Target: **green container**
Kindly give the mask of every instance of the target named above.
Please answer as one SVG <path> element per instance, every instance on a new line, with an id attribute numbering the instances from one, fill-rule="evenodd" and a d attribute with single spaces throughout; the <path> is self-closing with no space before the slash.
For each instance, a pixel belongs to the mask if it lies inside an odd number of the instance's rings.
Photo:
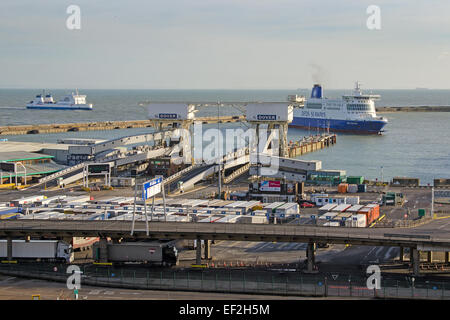
<path id="1" fill-rule="evenodd" d="M 364 177 L 362 176 L 351 176 L 347 177 L 347 183 L 350 184 L 363 184 L 364 180 Z"/>
<path id="2" fill-rule="evenodd" d="M 424 217 L 426 213 L 426 210 L 424 209 L 418 209 L 418 216 L 420 217 Z"/>

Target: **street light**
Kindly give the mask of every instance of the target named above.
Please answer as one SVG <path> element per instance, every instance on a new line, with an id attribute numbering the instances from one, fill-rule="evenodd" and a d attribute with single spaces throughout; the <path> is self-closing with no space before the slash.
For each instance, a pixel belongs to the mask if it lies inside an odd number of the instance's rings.
<path id="1" fill-rule="evenodd" d="M 221 173 L 221 160 L 218 156 L 219 165 L 218 170 L 218 199 L 221 199 L 222 188 Z M 218 105 L 217 110 L 218 114 L 217 122 L 218 124 L 217 141 L 218 146 L 217 151 L 217 155 L 219 155 L 220 141 L 220 107 L 220 101 L 218 101 Z"/>

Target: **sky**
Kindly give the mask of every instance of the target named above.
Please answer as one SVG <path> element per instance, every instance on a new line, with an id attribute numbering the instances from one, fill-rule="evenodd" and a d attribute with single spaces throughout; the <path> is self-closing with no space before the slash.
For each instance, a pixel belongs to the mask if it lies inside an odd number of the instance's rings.
<path id="1" fill-rule="evenodd" d="M 450 89 L 450 1 L 446 0 L 310 0 L 172 0 L 168 1 L 136 0 L 118 1 L 94 0 L 1 0 L 0 5 L 0 88 L 42 88 L 131 89 L 285 89 L 310 88 L 313 83 L 318 82 L 330 89 L 352 88 L 355 81 L 360 80 L 365 88 L 378 89 L 405 89 L 421 87 L 436 89 Z M 366 23 L 371 15 L 366 12 L 369 5 L 376 5 L 380 8 L 381 30 L 369 30 Z M 69 30 L 65 21 L 71 17 L 66 11 L 70 5 L 80 6 L 80 30 Z"/>

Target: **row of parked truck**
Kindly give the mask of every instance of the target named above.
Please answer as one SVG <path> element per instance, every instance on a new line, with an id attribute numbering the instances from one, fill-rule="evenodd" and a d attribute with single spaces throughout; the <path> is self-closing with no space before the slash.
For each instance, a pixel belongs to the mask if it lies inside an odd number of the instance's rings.
<path id="1" fill-rule="evenodd" d="M 328 204 L 318 209 L 319 213 L 317 216 L 311 214 L 311 218 L 315 220 L 317 225 L 328 226 L 362 227 L 367 227 L 369 226 L 380 217 L 380 206 L 377 204 L 358 205 L 342 204 L 338 205 L 334 204 Z"/>

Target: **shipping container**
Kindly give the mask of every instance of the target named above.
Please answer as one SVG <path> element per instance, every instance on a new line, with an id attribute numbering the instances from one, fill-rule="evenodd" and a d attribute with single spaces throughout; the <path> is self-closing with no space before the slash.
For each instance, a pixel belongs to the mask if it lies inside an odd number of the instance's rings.
<path id="1" fill-rule="evenodd" d="M 221 208 L 226 206 L 232 203 L 237 202 L 235 201 L 225 200 L 221 200 L 221 202 L 215 204 L 214 207 L 216 207 Z"/>
<path id="2" fill-rule="evenodd" d="M 55 196 L 41 200 L 42 201 L 38 201 L 35 203 L 42 206 L 43 205 L 44 205 L 52 203 L 58 203 L 63 199 L 67 197 L 64 195 L 58 195 L 60 196 Z"/>
<path id="3" fill-rule="evenodd" d="M 351 196 L 353 197 L 345 196 L 330 196 L 328 197 L 317 197 L 315 198 L 315 202 L 317 206 L 322 206 L 330 203 L 339 205 L 342 204 L 358 204 L 359 202 L 359 197 Z"/>
<path id="4" fill-rule="evenodd" d="M 258 215 L 252 216 L 247 215 L 245 216 L 241 216 L 237 221 L 237 223 L 249 223 L 256 224 L 266 224 L 268 223 L 268 219 L 267 217 L 262 215 Z"/>
<path id="5" fill-rule="evenodd" d="M 256 210 L 254 211 L 249 215 L 254 216 L 262 216 L 266 217 L 267 215 L 267 211 L 265 210 Z"/>
<path id="6" fill-rule="evenodd" d="M 363 208 L 357 213 L 360 214 L 365 214 L 366 216 L 367 221 L 367 225 L 370 225 L 374 220 L 378 218 L 378 216 L 376 216 L 375 209 L 374 207 L 369 207 L 367 206 Z"/>
<path id="7" fill-rule="evenodd" d="M 224 200 L 218 199 L 213 199 L 215 200 L 210 200 L 208 204 L 208 207 L 215 207 L 216 204 L 221 202 Z"/>
<path id="8" fill-rule="evenodd" d="M 224 217 L 222 216 L 215 215 L 211 215 L 203 219 L 197 221 L 200 223 L 213 223 L 222 218 Z"/>
<path id="9" fill-rule="evenodd" d="M 318 218 L 321 220 L 332 220 L 335 216 L 339 214 L 338 212 L 329 212 L 325 213 Z"/>
<path id="10" fill-rule="evenodd" d="M 360 201 L 360 197 L 358 196 L 346 196 L 345 199 L 345 203 L 348 204 L 354 205 L 358 205 Z"/>
<path id="11" fill-rule="evenodd" d="M 332 221 L 328 221 L 324 223 L 323 226 L 326 227 L 337 227 L 341 226 L 340 222 Z"/>
<path id="12" fill-rule="evenodd" d="M 79 196 L 67 197 L 61 200 L 61 203 L 65 204 L 74 203 L 84 203 L 90 201 L 90 196 L 88 195 L 84 195 L 86 196 Z"/>
<path id="13" fill-rule="evenodd" d="M 426 214 L 426 210 L 424 209 L 418 209 L 418 216 L 420 217 L 424 217 Z"/>
<path id="14" fill-rule="evenodd" d="M 369 204 L 365 206 L 368 207 L 373 208 L 374 212 L 373 210 L 373 220 L 371 221 L 374 221 L 380 217 L 380 206 L 377 204 Z"/>
<path id="15" fill-rule="evenodd" d="M 351 226 L 354 227 L 367 227 L 367 219 L 366 215 L 362 214 L 357 214 L 352 216 L 352 222 Z"/>
<path id="16" fill-rule="evenodd" d="M 275 216 L 278 218 L 286 218 L 292 215 L 300 213 L 299 212 L 299 205 L 296 203 L 287 203 L 283 205 L 276 208 L 275 211 Z"/>
<path id="17" fill-rule="evenodd" d="M 364 177 L 362 176 L 348 176 L 346 181 L 347 181 L 348 184 L 362 184 L 364 181 Z"/>
<path id="18" fill-rule="evenodd" d="M 344 183 L 342 183 L 338 185 L 338 193 L 347 193 L 348 184 Z"/>
<path id="19" fill-rule="evenodd" d="M 243 215 L 251 211 L 252 208 L 257 205 L 260 204 L 260 201 L 247 201 L 234 207 L 234 209 L 239 209 Z"/>
<path id="20" fill-rule="evenodd" d="M 352 205 L 351 207 L 346 210 L 346 212 L 349 212 L 356 213 L 365 206 L 363 205 Z"/>
<path id="21" fill-rule="evenodd" d="M 356 184 L 348 184 L 347 192 L 350 193 L 357 193 L 358 191 L 358 185 Z"/>
<path id="22" fill-rule="evenodd" d="M 194 199 L 193 201 L 189 203 L 190 208 L 191 207 L 195 207 L 204 206 L 206 204 L 208 204 L 209 200 L 201 199 Z"/>
<path id="23" fill-rule="evenodd" d="M 235 215 L 227 215 L 219 219 L 214 221 L 216 223 L 234 223 L 238 220 L 239 216 Z"/>
<path id="24" fill-rule="evenodd" d="M 327 204 L 323 206 L 318 209 L 320 213 L 325 213 L 332 210 L 333 209 L 339 205 L 330 203 L 328 204 Z"/>
<path id="25" fill-rule="evenodd" d="M 418 178 L 400 177 L 394 177 L 392 181 L 393 186 L 394 185 L 403 186 L 419 186 L 420 182 L 420 179 Z"/>
<path id="26" fill-rule="evenodd" d="M 316 221 L 317 225 L 322 226 L 327 222 L 332 220 L 334 217 L 338 215 L 338 213 L 336 212 L 327 212 L 317 218 Z"/>
<path id="27" fill-rule="evenodd" d="M 367 192 L 367 185 L 365 184 L 358 184 L 358 193 L 363 193 Z"/>
<path id="28" fill-rule="evenodd" d="M 14 206 L 26 205 L 38 202 L 43 200 L 47 198 L 43 195 L 35 195 L 37 196 L 32 196 L 14 200 L 11 201 L 11 204 Z"/>
<path id="29" fill-rule="evenodd" d="M 264 211 L 265 209 L 267 213 L 271 215 L 271 214 L 275 212 L 275 209 L 285 204 L 287 202 L 274 202 L 264 207 Z"/>
<path id="30" fill-rule="evenodd" d="M 352 214 L 353 213 L 343 212 L 341 213 L 340 213 L 333 218 L 333 220 L 342 221 L 351 220 Z"/>
<path id="31" fill-rule="evenodd" d="M 339 205 L 338 205 L 331 210 L 329 211 L 339 212 L 343 212 L 345 211 L 353 205 L 347 204 L 341 204 Z"/>
<path id="32" fill-rule="evenodd" d="M 178 252 L 174 245 L 170 242 L 165 243 L 163 242 L 125 242 L 119 244 L 107 243 L 108 261 L 111 262 L 122 263 L 129 262 L 146 263 L 160 265 L 176 265 L 178 262 Z M 99 261 L 100 257 L 100 243 L 98 242 L 93 245 L 93 257 L 95 261 Z"/>
<path id="33" fill-rule="evenodd" d="M 316 203 L 316 198 L 322 198 L 320 199 L 327 198 L 328 198 L 329 195 L 324 193 L 317 193 L 315 194 L 311 194 L 310 197 L 310 201 Z"/>

